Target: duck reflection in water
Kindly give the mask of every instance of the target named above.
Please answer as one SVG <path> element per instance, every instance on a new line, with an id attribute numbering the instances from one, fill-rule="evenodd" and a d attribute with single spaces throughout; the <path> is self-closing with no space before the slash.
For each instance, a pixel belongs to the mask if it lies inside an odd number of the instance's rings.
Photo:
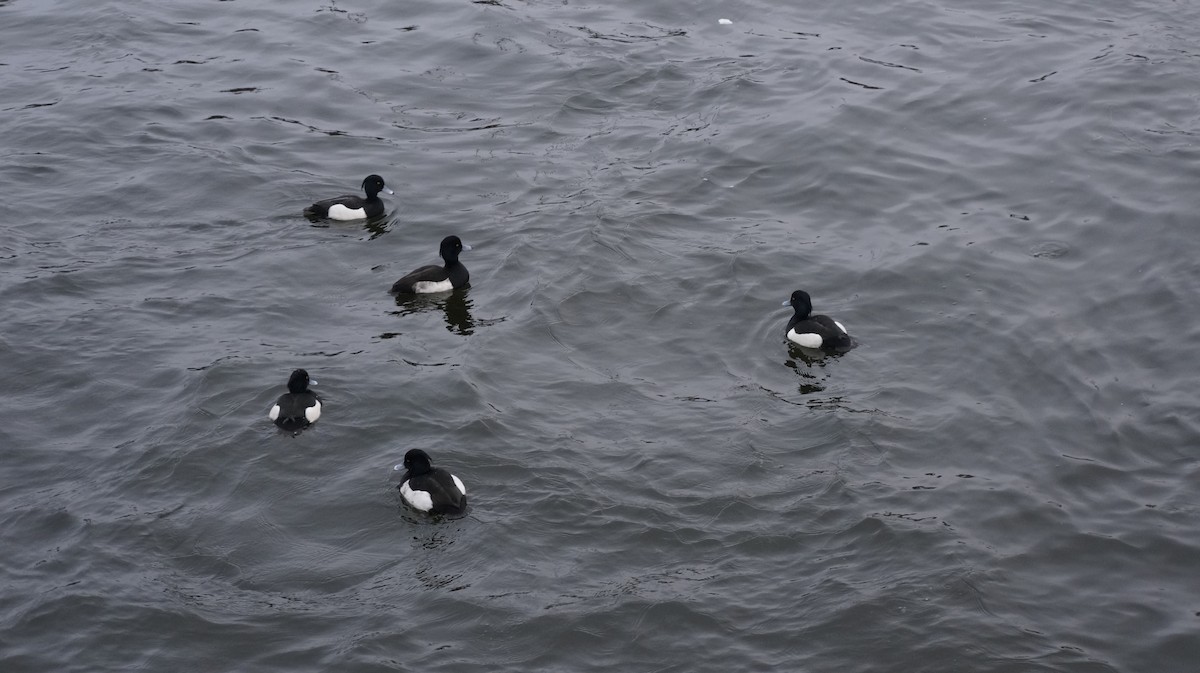
<path id="1" fill-rule="evenodd" d="M 471 312 L 473 304 L 468 297 L 469 288 L 460 288 L 447 293 L 427 294 L 396 294 L 396 303 L 400 310 L 393 312 L 393 315 L 404 316 L 427 311 L 441 309 L 444 313 L 447 331 L 464 336 L 473 334 L 476 324 Z"/>
<path id="2" fill-rule="evenodd" d="M 785 361 L 784 365 L 794 370 L 801 379 L 798 389 L 801 394 L 810 394 L 822 392 L 825 388 L 824 382 L 829 376 L 824 370 L 828 360 L 836 359 L 837 355 L 833 355 L 817 350 L 804 348 L 793 344 L 789 346 L 789 354 L 792 358 Z"/>
<path id="3" fill-rule="evenodd" d="M 392 221 L 387 214 L 378 217 L 368 218 L 363 224 L 363 228 L 369 235 L 368 240 L 373 240 L 389 232 Z"/>
<path id="4" fill-rule="evenodd" d="M 361 220 L 363 230 L 368 234 L 368 240 L 374 240 L 389 232 L 394 220 L 387 214 L 377 216 Z M 306 217 L 314 228 L 330 228 L 336 221 L 306 213 Z"/>
<path id="5" fill-rule="evenodd" d="M 799 386 L 799 391 L 803 394 L 810 394 L 823 391 L 825 387 L 824 382 L 830 378 L 828 367 L 832 367 L 853 348 L 859 345 L 858 339 L 854 339 L 850 348 L 827 350 L 808 348 L 789 341 L 787 345 L 789 358 L 783 364 L 787 367 L 793 369 L 802 380 Z"/>

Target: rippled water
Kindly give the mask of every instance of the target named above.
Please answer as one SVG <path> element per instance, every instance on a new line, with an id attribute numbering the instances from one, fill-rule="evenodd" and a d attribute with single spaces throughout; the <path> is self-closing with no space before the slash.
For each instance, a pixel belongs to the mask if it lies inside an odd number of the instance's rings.
<path id="1" fill-rule="evenodd" d="M 477 1 L 284 3 L 248 0 L 172 3 L 0 1 L 0 178 L 6 201 L 0 245 L 2 475 L 0 479 L 0 671 L 751 671 L 1194 672 L 1200 657 L 1200 462 L 1196 402 L 1200 270 L 1197 80 L 1200 8 L 1178 2 L 733 3 Z M 392 465 L 419 446 L 468 483 L 471 517 L 430 522 L 400 507 Z M 802 287 L 861 342 L 847 355 L 820 357 L 787 349 L 783 300 Z M 470 244 L 471 289 L 397 302 L 386 289 L 409 268 L 436 261 L 438 240 L 454 232 Z M 396 192 L 383 221 L 310 224 L 300 210 L 313 200 L 354 190 L 367 173 L 381 173 Z M 265 413 L 296 366 L 318 378 L 326 415 L 296 437 L 276 430 Z"/>

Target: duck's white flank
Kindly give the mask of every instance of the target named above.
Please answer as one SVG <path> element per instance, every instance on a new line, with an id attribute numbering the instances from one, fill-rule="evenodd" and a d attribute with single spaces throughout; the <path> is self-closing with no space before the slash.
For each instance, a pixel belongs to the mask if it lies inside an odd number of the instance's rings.
<path id="1" fill-rule="evenodd" d="M 345 220 L 364 219 L 366 216 L 364 208 L 355 209 L 351 209 L 341 204 L 333 204 L 328 210 L 328 218 L 336 220 Z"/>
<path id="2" fill-rule="evenodd" d="M 789 340 L 803 347 L 812 348 L 820 348 L 823 342 L 823 338 L 819 334 L 813 333 L 798 333 L 793 329 L 788 332 L 787 337 Z"/>
<path id="3" fill-rule="evenodd" d="M 305 418 L 311 423 L 317 422 L 321 414 L 321 404 L 318 399 L 313 405 L 305 409 Z"/>
<path id="4" fill-rule="evenodd" d="M 404 500 L 412 506 L 420 511 L 427 512 L 431 510 L 433 506 L 431 495 L 425 491 L 415 490 L 410 487 L 409 481 L 406 480 L 400 487 L 400 492 Z"/>
<path id="5" fill-rule="evenodd" d="M 449 291 L 453 289 L 453 285 L 451 279 L 447 279 L 439 282 L 427 281 L 420 281 L 414 284 L 413 289 L 415 293 L 432 293 Z"/>

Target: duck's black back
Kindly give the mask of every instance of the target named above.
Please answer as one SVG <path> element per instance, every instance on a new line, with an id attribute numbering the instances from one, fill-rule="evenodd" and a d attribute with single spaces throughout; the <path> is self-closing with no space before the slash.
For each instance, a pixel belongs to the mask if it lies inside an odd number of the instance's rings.
<path id="1" fill-rule="evenodd" d="M 412 476 L 407 476 L 408 487 L 415 491 L 422 491 L 429 493 L 432 503 L 431 513 L 449 515 L 456 515 L 464 512 L 467 505 L 466 495 L 460 491 L 450 472 L 441 468 L 432 468 L 428 473 Z"/>
<path id="2" fill-rule="evenodd" d="M 852 338 L 830 317 L 823 315 L 817 315 L 804 318 L 794 316 L 789 323 L 786 331 L 790 332 L 794 329 L 797 333 L 814 333 L 820 335 L 822 339 L 821 348 L 849 348 L 853 343 Z"/>
<path id="3" fill-rule="evenodd" d="M 278 398 L 276 404 L 279 408 L 279 414 L 273 422 L 278 426 L 287 430 L 293 430 L 310 425 L 305 411 L 320 402 L 318 396 L 311 391 L 306 390 L 298 393 L 285 393 Z"/>

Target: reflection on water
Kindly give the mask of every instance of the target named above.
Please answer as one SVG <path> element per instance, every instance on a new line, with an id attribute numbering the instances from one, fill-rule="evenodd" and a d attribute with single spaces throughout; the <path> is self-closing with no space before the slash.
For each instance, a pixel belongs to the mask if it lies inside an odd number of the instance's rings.
<path id="1" fill-rule="evenodd" d="M 833 351 L 806 348 L 788 341 L 790 359 L 784 362 L 785 366 L 792 368 L 802 380 L 799 386 L 799 393 L 804 394 L 810 394 L 822 392 L 825 388 L 823 382 L 830 377 L 824 370 L 827 365 L 837 361 L 840 357 L 857 345 L 856 340 L 849 348 Z"/>
<path id="2" fill-rule="evenodd" d="M 465 336 L 472 334 L 475 324 L 470 311 L 471 305 L 466 296 L 466 291 L 461 292 L 451 292 L 442 304 L 448 331 Z"/>
<path id="3" fill-rule="evenodd" d="M 374 218 L 368 218 L 363 224 L 363 228 L 369 233 L 369 240 L 373 240 L 389 232 L 390 230 L 391 221 L 386 213 Z"/>
<path id="4" fill-rule="evenodd" d="M 471 311 L 473 304 L 467 296 L 470 286 L 445 293 L 423 294 L 401 294 L 396 296 L 396 303 L 400 310 L 391 313 L 395 315 L 404 316 L 426 311 L 439 309 L 443 311 L 447 328 L 450 332 L 464 336 L 472 335 L 476 326 Z"/>
<path id="5" fill-rule="evenodd" d="M 426 294 L 399 294 L 394 297 L 399 310 L 389 313 L 400 317 L 433 310 L 443 310 L 447 331 L 463 336 L 469 336 L 473 334 L 476 327 L 487 327 L 505 321 L 506 317 L 480 319 L 474 317 L 472 311 L 474 304 L 469 297 L 470 285 L 447 292 Z M 384 333 L 381 338 L 390 338 L 395 333 Z"/>
<path id="6" fill-rule="evenodd" d="M 362 221 L 362 227 L 369 235 L 367 240 L 373 240 L 389 232 L 392 222 L 387 213 L 384 214 L 373 218 L 371 218 Z M 316 228 L 330 228 L 333 221 L 310 213 L 304 213 L 304 217 Z"/>

